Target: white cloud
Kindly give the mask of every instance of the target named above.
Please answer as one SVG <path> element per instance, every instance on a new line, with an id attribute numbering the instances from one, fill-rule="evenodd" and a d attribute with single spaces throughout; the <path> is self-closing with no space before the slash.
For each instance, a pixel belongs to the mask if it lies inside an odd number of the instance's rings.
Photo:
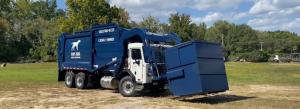
<path id="1" fill-rule="evenodd" d="M 214 22 L 214 21 L 222 19 L 223 14 L 217 12 L 215 13 L 211 13 L 206 16 L 201 20 L 204 22 Z"/>
<path id="2" fill-rule="evenodd" d="M 150 15 L 153 16 L 160 18 L 167 18 L 171 13 L 175 13 L 177 10 L 185 8 L 200 10 L 212 10 L 210 9 L 217 10 L 221 10 L 225 8 L 233 7 L 237 7 L 242 1 L 243 0 L 109 0 L 110 5 L 115 5 L 119 7 L 125 8 L 130 14 L 131 20 L 136 21 L 141 21 L 143 17 L 146 17 Z"/>
<path id="3" fill-rule="evenodd" d="M 286 15 L 287 14 L 292 14 L 299 11 L 300 9 L 300 0 L 255 0 L 254 3 L 254 5 L 250 8 L 249 13 L 254 14 L 266 14 L 264 13 L 272 14 L 277 13 Z"/>
<path id="4" fill-rule="evenodd" d="M 276 7 L 281 9 L 286 8 L 295 7 L 300 5 L 300 0 L 274 0 L 272 1 L 273 3 Z"/>
<path id="5" fill-rule="evenodd" d="M 177 0 L 111 0 L 109 1 L 111 5 L 122 6 L 120 7 L 135 8 L 141 9 L 145 8 L 149 8 L 164 9 L 168 9 L 181 6 L 183 5 L 184 7 L 186 3 L 185 1 Z"/>
<path id="6" fill-rule="evenodd" d="M 203 22 L 201 17 L 191 17 L 192 22 L 194 23 L 198 23 Z"/>
<path id="7" fill-rule="evenodd" d="M 247 24 L 253 27 L 254 29 L 259 30 L 266 30 L 270 31 L 279 30 L 285 30 L 294 32 L 298 32 L 299 35 L 300 25 L 300 18 L 290 19 L 286 18 L 282 19 L 272 18 L 256 18 L 254 19 L 249 20 Z"/>
<path id="8" fill-rule="evenodd" d="M 297 18 L 287 23 L 280 28 L 283 30 L 300 30 L 300 18 Z"/>
<path id="9" fill-rule="evenodd" d="M 169 16 L 171 13 L 175 13 L 177 8 L 186 6 L 187 2 L 182 0 L 109 0 L 109 2 L 111 5 L 115 5 L 119 7 L 125 8 L 130 14 L 131 20 L 136 21 L 141 21 L 143 17 L 152 16 L 154 16 L 160 18 Z"/>
<path id="10" fill-rule="evenodd" d="M 215 12 L 211 12 L 206 15 L 207 16 L 201 17 L 191 17 L 192 22 L 198 24 L 201 22 L 206 22 L 204 23 L 208 24 L 208 26 L 211 26 L 215 21 L 220 20 L 225 20 L 225 18 L 223 14 L 221 13 Z"/>
<path id="11" fill-rule="evenodd" d="M 252 18 L 251 19 L 247 21 L 247 24 L 258 30 L 287 30 L 295 32 L 300 33 L 300 27 L 297 25 L 300 25 L 300 0 L 254 0 L 254 5 L 250 8 L 249 12 L 252 16 Z"/>
<path id="12" fill-rule="evenodd" d="M 247 24 L 253 26 L 260 26 L 269 25 L 273 23 L 275 23 L 274 19 L 270 18 L 257 18 L 249 20 Z"/>
<path id="13" fill-rule="evenodd" d="M 239 20 L 248 16 L 248 13 L 246 12 L 233 12 L 224 14 L 219 12 L 211 12 L 206 15 L 207 16 L 201 17 L 192 17 L 192 21 L 195 23 L 205 22 L 205 23 L 209 24 L 213 24 L 215 21 L 220 20 L 226 20 L 232 22 L 238 21 Z"/>
<path id="14" fill-rule="evenodd" d="M 242 12 L 234 14 L 233 13 L 233 18 L 232 16 L 233 20 L 239 20 L 248 16 L 249 14 L 246 12 Z"/>
<path id="15" fill-rule="evenodd" d="M 256 2 L 250 10 L 249 13 L 254 14 L 260 14 L 265 13 L 267 12 L 276 10 L 276 8 L 277 7 L 273 6 L 272 1 L 268 0 L 260 0 L 256 1 Z"/>
<path id="16" fill-rule="evenodd" d="M 241 0 L 193 0 L 193 3 L 190 5 L 199 10 L 206 10 L 211 9 L 209 10 L 213 9 L 213 10 L 226 8 L 230 8 L 234 7 L 239 6 L 239 4 L 243 1 Z"/>
<path id="17" fill-rule="evenodd" d="M 266 15 L 270 16 L 285 17 L 289 15 L 291 15 L 295 14 L 300 13 L 300 6 L 298 6 L 294 7 L 285 9 L 278 10 L 276 11 L 272 11 L 268 12 L 268 14 Z"/>
<path id="18" fill-rule="evenodd" d="M 115 5 L 119 7 L 125 8 L 130 14 L 131 20 L 139 22 L 142 18 L 150 15 L 158 18 L 161 20 L 166 21 L 171 13 L 175 13 L 178 11 L 182 11 L 191 14 L 192 21 L 195 23 L 204 22 L 209 25 L 213 24 L 216 20 L 226 20 L 230 22 L 239 23 L 246 23 L 256 29 L 261 30 L 287 30 L 296 31 L 300 34 L 299 22 L 300 14 L 300 0 L 108 0 L 111 5 Z M 244 4 L 250 4 L 254 4 L 249 8 L 245 9 Z M 293 28 L 299 28 L 297 30 Z"/>

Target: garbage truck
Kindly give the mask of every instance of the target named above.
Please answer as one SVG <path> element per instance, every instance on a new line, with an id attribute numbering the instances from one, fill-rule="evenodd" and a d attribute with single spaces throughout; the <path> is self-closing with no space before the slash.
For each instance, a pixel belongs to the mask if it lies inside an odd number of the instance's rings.
<path id="1" fill-rule="evenodd" d="M 101 25 L 93 25 L 90 29 L 70 34 L 63 33 L 59 38 L 58 43 L 58 81 L 64 81 L 66 87 L 73 88 L 83 89 L 91 87 L 100 87 L 104 89 L 115 89 L 123 96 L 128 97 L 135 96 L 139 93 L 147 90 L 159 92 L 164 90 L 168 90 L 175 96 L 186 96 L 198 94 L 204 94 L 222 92 L 228 90 L 228 84 L 225 69 L 221 46 L 219 44 L 200 41 L 196 41 L 182 42 L 180 38 L 174 33 L 166 34 L 159 34 L 150 32 L 146 29 L 136 28 L 132 29 L 128 29 L 120 27 L 116 24 L 105 24 Z"/>

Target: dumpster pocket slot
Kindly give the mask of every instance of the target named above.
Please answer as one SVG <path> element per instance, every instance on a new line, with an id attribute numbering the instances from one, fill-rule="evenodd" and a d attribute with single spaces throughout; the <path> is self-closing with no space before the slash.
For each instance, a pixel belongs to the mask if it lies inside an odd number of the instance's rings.
<path id="1" fill-rule="evenodd" d="M 171 82 L 171 80 L 181 79 L 179 78 L 184 78 L 184 69 L 177 69 L 179 70 L 175 70 L 168 72 L 167 71 L 168 78 Z"/>

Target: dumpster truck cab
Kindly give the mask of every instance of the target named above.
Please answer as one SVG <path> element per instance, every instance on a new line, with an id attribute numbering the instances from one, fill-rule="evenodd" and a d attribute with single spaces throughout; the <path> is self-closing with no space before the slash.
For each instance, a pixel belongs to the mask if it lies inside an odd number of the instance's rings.
<path id="1" fill-rule="evenodd" d="M 124 96 L 134 96 L 139 92 L 147 90 L 162 90 L 167 89 L 177 96 L 182 96 L 196 94 L 202 94 L 218 92 L 222 92 L 228 90 L 228 86 L 221 48 L 218 44 L 193 41 L 182 43 L 180 38 L 174 34 L 159 34 L 148 32 L 147 30 L 138 28 L 132 29 L 125 29 L 113 24 L 108 24 L 104 25 L 97 25 L 86 31 L 76 32 L 72 35 L 62 34 L 59 39 L 58 56 L 58 81 L 65 81 L 65 85 L 70 88 L 76 87 L 80 89 L 88 88 L 94 86 L 98 86 L 109 89 L 116 89 Z"/>

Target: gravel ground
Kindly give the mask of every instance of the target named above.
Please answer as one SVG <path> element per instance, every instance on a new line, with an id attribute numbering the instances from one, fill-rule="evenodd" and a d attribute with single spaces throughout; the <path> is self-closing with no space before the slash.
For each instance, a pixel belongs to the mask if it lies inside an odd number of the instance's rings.
<path id="1" fill-rule="evenodd" d="M 206 109 L 226 108 L 230 109 L 235 108 L 242 109 L 249 108 L 258 109 L 256 108 L 289 109 L 296 109 L 300 107 L 300 87 L 281 86 L 259 85 L 237 86 L 232 86 L 230 90 L 224 93 L 220 93 L 212 95 L 199 95 L 181 98 L 177 98 L 170 95 L 147 95 L 135 97 L 124 97 L 112 90 L 93 89 L 81 90 L 74 88 L 70 89 L 61 85 L 56 87 L 24 88 L 20 88 L 10 91 L 0 91 L 0 109 L 26 109 L 30 108 L 39 109 L 47 108 L 58 109 L 71 109 L 88 108 L 93 109 L 97 108 L 104 109 L 164 109 L 168 108 L 179 109 L 185 109 L 202 108 Z"/>

